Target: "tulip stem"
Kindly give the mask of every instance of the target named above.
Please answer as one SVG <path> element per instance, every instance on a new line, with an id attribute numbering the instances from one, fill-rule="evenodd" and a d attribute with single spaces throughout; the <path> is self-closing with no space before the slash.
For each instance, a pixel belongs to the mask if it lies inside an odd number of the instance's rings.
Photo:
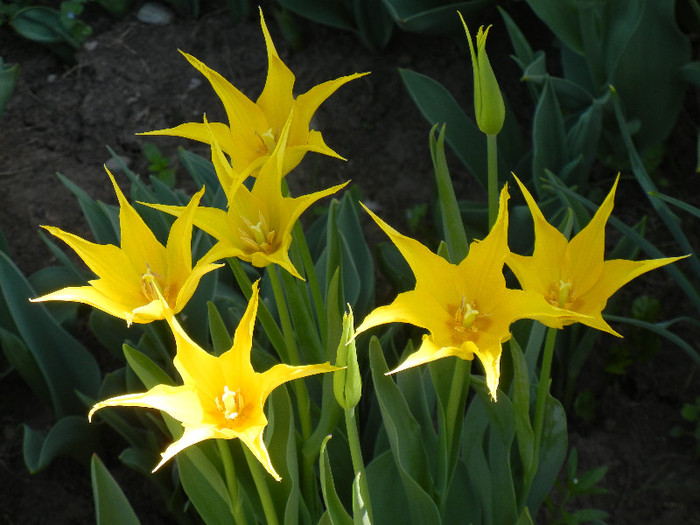
<path id="1" fill-rule="evenodd" d="M 228 440 L 220 439 L 216 440 L 223 464 L 226 482 L 231 504 L 231 509 L 236 525 L 247 525 L 247 520 L 242 508 L 238 490 L 238 484 L 235 472 L 235 468 Z"/>
<path id="2" fill-rule="evenodd" d="M 497 134 L 492 135 L 486 135 L 487 139 L 487 155 L 488 175 L 487 179 L 488 205 L 489 231 L 492 228 L 496 221 L 498 214 L 499 195 L 498 188 L 498 165 L 497 142 Z"/>
<path id="3" fill-rule="evenodd" d="M 369 523 L 373 523 L 373 516 L 365 470 L 356 418 L 355 417 L 355 408 L 344 409 L 348 441 L 351 454 L 351 459 L 356 480 L 359 475 L 359 490 L 363 500 L 363 507 L 366 511 Z"/>
<path id="4" fill-rule="evenodd" d="M 272 287 L 277 307 L 283 334 L 291 365 L 299 365 L 301 364 L 292 324 L 284 293 L 276 267 L 270 266 L 268 269 L 268 273 Z M 310 400 L 304 383 L 300 381 L 294 381 L 293 383 L 298 405 L 303 441 L 307 441 L 312 433 L 310 414 Z"/>
<path id="5" fill-rule="evenodd" d="M 524 489 L 521 498 L 520 510 L 522 511 L 527 501 L 532 484 L 537 473 L 539 465 L 539 457 L 547 398 L 549 393 L 551 370 L 553 355 L 557 333 L 557 329 L 549 327 L 547 333 L 543 354 L 536 400 L 534 426 L 534 437 L 533 458 L 531 466 L 525 474 Z"/>
<path id="6" fill-rule="evenodd" d="M 256 488 L 262 505 L 266 523 L 269 525 L 278 525 L 279 523 L 276 512 L 265 476 L 267 475 L 262 471 L 261 465 L 258 460 L 253 456 L 251 451 L 246 446 L 242 446 L 243 450 Z"/>

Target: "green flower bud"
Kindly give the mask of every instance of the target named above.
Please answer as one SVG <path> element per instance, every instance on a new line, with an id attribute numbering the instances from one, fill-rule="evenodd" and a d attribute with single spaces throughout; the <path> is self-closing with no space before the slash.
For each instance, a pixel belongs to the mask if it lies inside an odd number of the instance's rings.
<path id="1" fill-rule="evenodd" d="M 359 366 L 357 360 L 356 344 L 354 338 L 354 318 L 351 308 L 349 313 L 344 314 L 343 321 L 343 331 L 337 351 L 336 366 L 344 368 L 335 372 L 333 378 L 333 384 L 334 394 L 339 405 L 346 410 L 350 410 L 356 406 L 360 400 L 362 387 Z"/>
<path id="2" fill-rule="evenodd" d="M 485 29 L 481 25 L 476 36 L 476 50 L 465 21 L 459 12 L 468 40 L 473 68 L 474 84 L 474 102 L 477 125 L 482 132 L 488 135 L 496 135 L 501 131 L 505 117 L 505 109 L 503 99 L 497 81 L 485 50 L 486 39 L 491 25 Z"/>

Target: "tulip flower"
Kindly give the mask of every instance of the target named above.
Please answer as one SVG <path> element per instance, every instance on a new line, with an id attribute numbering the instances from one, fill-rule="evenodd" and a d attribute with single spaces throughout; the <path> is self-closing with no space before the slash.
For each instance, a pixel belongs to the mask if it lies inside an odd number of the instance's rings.
<path id="1" fill-rule="evenodd" d="M 537 294 L 549 302 L 574 314 L 569 316 L 538 318 L 545 325 L 556 328 L 578 322 L 614 335 L 621 336 L 601 316 L 609 298 L 621 287 L 639 275 L 676 261 L 684 257 L 674 257 L 640 261 L 621 260 L 604 260 L 605 236 L 605 226 L 613 208 L 615 192 L 619 179 L 619 175 L 610 192 L 589 223 L 570 241 L 553 226 L 548 223 L 526 187 L 516 178 L 526 200 L 534 221 L 535 237 L 534 251 L 532 257 L 512 254 L 506 259 L 506 263 L 516 276 L 523 289 Z"/>
<path id="2" fill-rule="evenodd" d="M 120 205 L 121 246 L 96 244 L 52 226 L 43 227 L 71 247 L 98 277 L 87 286 L 67 287 L 32 300 L 33 302 L 52 301 L 71 301 L 85 303 L 131 323 L 147 323 L 157 319 L 165 319 L 168 309 L 173 313 L 180 312 L 192 296 L 201 278 L 207 273 L 221 266 L 202 259 L 192 268 L 191 241 L 194 213 L 205 189 L 194 195 L 172 227 L 165 247 L 161 244 L 123 194 L 111 173 L 107 169 Z M 164 301 L 159 300 L 159 294 L 163 297 Z"/>
<path id="3" fill-rule="evenodd" d="M 157 470 L 178 453 L 190 446 L 208 439 L 240 439 L 274 478 L 279 481 L 280 477 L 273 466 L 263 440 L 263 432 L 268 422 L 263 410 L 267 398 L 275 388 L 289 381 L 316 374 L 333 371 L 337 368 L 328 363 L 298 366 L 279 364 L 262 373 L 255 372 L 250 362 L 253 330 L 258 306 L 258 282 L 253 287 L 250 301 L 236 331 L 231 349 L 217 357 L 208 353 L 191 340 L 173 316 L 167 318 L 175 337 L 177 348 L 174 364 L 183 381 L 183 385 L 175 386 L 160 384 L 143 393 L 128 394 L 108 399 L 94 405 L 87 416 L 91 420 L 96 411 L 106 407 L 119 406 L 145 407 L 163 411 L 183 424 L 184 434 L 162 453 L 162 458 L 153 471 Z"/>
<path id="4" fill-rule="evenodd" d="M 561 311 L 536 294 L 525 291 L 508 289 L 502 272 L 504 263 L 510 252 L 507 243 L 508 216 L 507 211 L 508 192 L 505 186 L 500 195 L 500 207 L 496 223 L 484 240 L 471 242 L 468 255 L 458 264 L 452 264 L 417 241 L 399 233 L 366 208 L 369 214 L 397 247 L 410 266 L 416 278 L 415 289 L 398 295 L 392 304 L 377 308 L 368 315 L 357 329 L 357 333 L 382 324 L 393 322 L 408 323 L 426 329 L 429 333 L 424 335 L 421 346 L 390 374 L 452 355 L 468 360 L 478 357 L 485 371 L 487 385 L 493 399 L 496 399 L 500 373 L 501 344 L 511 337 L 508 326 L 518 319 L 561 315 Z"/>
<path id="5" fill-rule="evenodd" d="M 239 172 L 253 164 L 258 167 L 271 155 L 280 139 L 283 128 L 293 108 L 295 116 L 290 131 L 288 150 L 283 171 L 284 176 L 299 163 L 308 150 L 343 159 L 337 153 L 326 145 L 320 132 L 309 129 L 311 119 L 320 105 L 342 85 L 365 74 L 353 74 L 320 84 L 295 98 L 293 92 L 295 76 L 278 56 L 260 9 L 261 25 L 267 49 L 268 69 L 266 83 L 260 97 L 254 102 L 247 97 L 218 73 L 187 53 L 182 53 L 192 66 L 205 76 L 224 105 L 229 124 L 212 122 L 211 128 L 223 151 L 230 157 L 232 166 Z M 211 144 L 209 132 L 205 124 L 190 122 L 172 128 L 147 132 L 142 135 L 163 135 L 183 137 Z"/>
<path id="6" fill-rule="evenodd" d="M 219 241 L 208 254 L 208 260 L 213 261 L 229 257 L 237 257 L 259 267 L 276 264 L 284 268 L 298 278 L 302 278 L 291 261 L 288 254 L 292 239 L 292 228 L 302 213 L 318 200 L 337 191 L 348 183 L 334 186 L 325 190 L 294 198 L 283 196 L 281 187 L 286 155 L 287 140 L 291 132 L 292 115 L 290 115 L 280 138 L 267 162 L 261 168 L 250 191 L 243 183 L 250 171 L 237 173 L 227 160 L 212 130 L 210 138 L 212 146 L 212 162 L 228 198 L 228 210 L 200 206 L 194 213 L 194 224 Z M 149 204 L 153 208 L 178 216 L 184 212 L 184 207 Z"/>

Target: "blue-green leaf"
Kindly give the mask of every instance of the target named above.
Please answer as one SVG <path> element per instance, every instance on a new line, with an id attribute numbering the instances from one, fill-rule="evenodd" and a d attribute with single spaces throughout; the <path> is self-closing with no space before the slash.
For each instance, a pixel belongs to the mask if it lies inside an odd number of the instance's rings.
<path id="1" fill-rule="evenodd" d="M 91 462 L 91 474 L 93 494 L 95 505 L 96 521 L 97 525 L 134 525 L 141 524 L 123 492 L 116 481 L 109 472 L 97 455 L 93 454 Z"/>

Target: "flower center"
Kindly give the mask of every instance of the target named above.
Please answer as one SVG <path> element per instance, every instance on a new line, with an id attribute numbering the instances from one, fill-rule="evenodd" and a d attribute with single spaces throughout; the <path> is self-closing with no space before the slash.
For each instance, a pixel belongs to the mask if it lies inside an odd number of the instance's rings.
<path id="1" fill-rule="evenodd" d="M 571 282 L 559 280 L 559 282 L 551 284 L 548 299 L 549 303 L 564 309 L 570 309 L 575 300 Z"/>
<path id="2" fill-rule="evenodd" d="M 271 153 L 274 149 L 276 145 L 276 140 L 271 127 L 265 133 L 261 134 L 256 131 L 256 134 L 260 139 L 264 148 L 258 148 L 258 152 L 263 153 Z"/>
<path id="3" fill-rule="evenodd" d="M 159 294 L 167 303 L 167 298 L 169 290 L 169 286 L 166 285 L 165 278 L 159 274 L 152 271 L 148 263 L 146 263 L 146 267 L 147 271 L 142 276 L 141 282 L 143 295 L 150 301 L 159 300 Z"/>
<path id="4" fill-rule="evenodd" d="M 230 421 L 234 421 L 239 416 L 243 409 L 243 399 L 240 390 L 232 391 L 225 384 L 223 394 L 215 398 L 215 403 L 218 410 L 223 413 L 225 418 Z"/>
<path id="5" fill-rule="evenodd" d="M 272 250 L 275 237 L 275 230 L 270 230 L 263 214 L 262 211 L 259 211 L 259 221 L 254 224 L 245 217 L 241 217 L 245 226 L 238 229 L 242 243 L 254 252 L 262 252 L 268 255 Z"/>
<path id="6" fill-rule="evenodd" d="M 478 310 L 476 302 L 467 302 L 463 296 L 460 306 L 456 308 L 453 320 L 453 326 L 455 341 L 460 344 L 467 340 L 473 340 L 478 337 L 479 329 L 483 330 L 488 322 L 486 318 L 488 314 L 484 314 Z"/>

